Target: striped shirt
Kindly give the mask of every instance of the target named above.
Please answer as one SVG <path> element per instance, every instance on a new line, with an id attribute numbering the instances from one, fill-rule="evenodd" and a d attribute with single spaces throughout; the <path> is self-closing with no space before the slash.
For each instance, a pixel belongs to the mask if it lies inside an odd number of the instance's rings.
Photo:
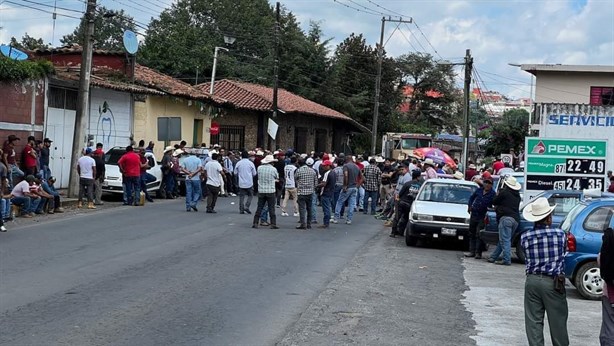
<path id="1" fill-rule="evenodd" d="M 262 164 L 257 168 L 258 178 L 258 193 L 275 193 L 275 182 L 279 177 L 277 170 L 273 166 L 269 164 Z"/>
<path id="2" fill-rule="evenodd" d="M 526 274 L 537 274 L 553 276 L 561 274 L 564 274 L 564 259 L 566 252 L 566 246 L 567 238 L 565 232 L 560 229 L 538 224 L 531 230 L 524 232 L 521 237 L 521 243 L 526 255 Z"/>
<path id="3" fill-rule="evenodd" d="M 317 173 L 310 167 L 305 165 L 298 168 L 295 172 L 295 181 L 298 195 L 310 195 L 315 192 L 315 188 L 318 184 L 318 180 Z"/>

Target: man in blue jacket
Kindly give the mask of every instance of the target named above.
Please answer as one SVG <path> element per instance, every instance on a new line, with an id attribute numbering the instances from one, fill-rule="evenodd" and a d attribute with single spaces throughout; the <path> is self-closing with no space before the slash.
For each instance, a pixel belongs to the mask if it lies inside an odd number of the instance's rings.
<path id="1" fill-rule="evenodd" d="M 488 208 L 492 206 L 492 202 L 496 195 L 493 189 L 493 182 L 491 176 L 487 176 L 482 178 L 482 186 L 475 191 L 470 198 L 468 204 L 468 213 L 470 214 L 469 231 L 469 253 L 465 253 L 465 257 L 473 257 L 477 259 L 481 259 L 483 246 L 478 231 L 486 215 Z"/>

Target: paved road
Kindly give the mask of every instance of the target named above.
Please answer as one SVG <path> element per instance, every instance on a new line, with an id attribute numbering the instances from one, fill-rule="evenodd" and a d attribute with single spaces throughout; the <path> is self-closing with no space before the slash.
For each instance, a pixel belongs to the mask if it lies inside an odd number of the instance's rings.
<path id="1" fill-rule="evenodd" d="M 334 344 L 423 345 L 526 345 L 522 321 L 522 265 L 502 269 L 482 261 L 464 260 L 460 249 L 450 246 L 407 248 L 402 239 L 387 237 L 388 230 L 371 217 L 358 215 L 352 226 L 336 225 L 328 231 L 314 230 L 303 232 L 295 230 L 295 217 L 279 218 L 280 230 L 252 229 L 250 216 L 237 214 L 234 198 L 221 198 L 218 214 L 185 213 L 182 200 L 161 201 L 142 207 L 120 207 L 108 202 L 102 210 L 79 211 L 11 223 L 9 233 L 0 233 L 0 345 L 330 345 Z M 579 300 L 570 288 L 570 333 L 573 344 L 593 345 L 598 332 L 600 316 L 598 303 Z"/>

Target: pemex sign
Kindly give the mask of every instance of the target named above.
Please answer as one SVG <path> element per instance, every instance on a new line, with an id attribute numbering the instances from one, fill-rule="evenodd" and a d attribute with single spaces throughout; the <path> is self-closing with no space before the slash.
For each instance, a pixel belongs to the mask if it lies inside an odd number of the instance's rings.
<path id="1" fill-rule="evenodd" d="M 608 144 L 606 140 L 563 139 L 559 138 L 540 138 L 526 137 L 525 142 L 525 190 L 524 197 L 526 203 L 541 192 L 547 190 L 566 190 L 599 189 L 603 191 L 605 187 L 606 171 L 606 161 Z"/>

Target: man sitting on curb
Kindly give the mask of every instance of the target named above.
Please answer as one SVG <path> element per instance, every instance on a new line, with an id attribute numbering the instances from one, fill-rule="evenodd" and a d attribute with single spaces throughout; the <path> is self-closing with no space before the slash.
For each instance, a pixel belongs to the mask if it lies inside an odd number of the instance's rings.
<path id="1" fill-rule="evenodd" d="M 33 185 L 35 178 L 33 175 L 27 175 L 26 179 L 17 184 L 13 189 L 11 193 L 12 197 L 10 202 L 14 205 L 21 206 L 21 216 L 26 218 L 30 218 L 34 216 L 34 212 L 38 207 L 39 203 L 41 202 L 41 198 L 34 194 L 30 190 L 30 186 Z"/>
<path id="2" fill-rule="evenodd" d="M 61 206 L 60 196 L 59 193 L 54 186 L 55 181 L 56 181 L 55 177 L 49 177 L 49 180 L 43 180 L 41 186 L 44 191 L 48 194 L 52 196 L 52 199 L 48 201 L 49 205 L 48 212 L 49 214 L 58 213 L 63 213 L 64 209 Z"/>

